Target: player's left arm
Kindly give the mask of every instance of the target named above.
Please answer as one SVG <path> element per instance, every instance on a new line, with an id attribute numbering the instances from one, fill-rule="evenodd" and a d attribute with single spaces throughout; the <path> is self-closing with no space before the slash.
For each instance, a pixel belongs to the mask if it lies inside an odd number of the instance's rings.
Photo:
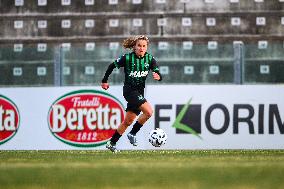
<path id="1" fill-rule="evenodd" d="M 152 75 L 153 75 L 153 79 L 156 80 L 161 81 L 162 80 L 162 76 L 159 71 L 159 68 L 155 59 L 154 58 L 153 56 L 152 60 L 151 67 L 150 67 L 153 72 Z"/>

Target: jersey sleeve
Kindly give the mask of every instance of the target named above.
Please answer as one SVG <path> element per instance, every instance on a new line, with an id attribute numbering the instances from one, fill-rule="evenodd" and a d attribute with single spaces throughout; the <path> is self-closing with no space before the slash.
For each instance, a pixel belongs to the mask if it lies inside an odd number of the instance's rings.
<path id="1" fill-rule="evenodd" d="M 107 83 L 109 77 L 115 67 L 114 63 L 111 63 L 106 71 L 104 76 L 102 80 L 102 83 Z"/>
<path id="2" fill-rule="evenodd" d="M 113 62 L 116 68 L 124 67 L 126 62 L 126 55 L 124 55 L 120 57 Z"/>
<path id="3" fill-rule="evenodd" d="M 154 57 L 152 57 L 151 64 L 150 65 L 150 69 L 154 72 L 159 73 L 159 68 L 156 61 Z"/>
<path id="4" fill-rule="evenodd" d="M 162 74 L 161 76 L 160 71 L 156 61 L 154 57 L 152 57 L 151 62 L 152 62 L 150 66 L 150 68 L 153 72 L 157 73 L 160 77 L 159 81 L 162 81 Z"/>

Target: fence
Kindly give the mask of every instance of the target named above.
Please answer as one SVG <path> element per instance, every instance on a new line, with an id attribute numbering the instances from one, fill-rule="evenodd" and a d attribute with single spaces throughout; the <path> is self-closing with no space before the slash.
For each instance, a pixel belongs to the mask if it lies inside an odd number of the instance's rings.
<path id="1" fill-rule="evenodd" d="M 284 69 L 284 48 L 282 43 L 269 43 L 266 41 L 261 41 L 256 44 L 244 44 L 240 42 L 236 42 L 233 44 L 219 44 L 215 41 L 209 41 L 207 45 L 203 44 L 196 44 L 191 41 L 175 42 L 165 42 L 161 41 L 150 44 L 148 52 L 154 55 L 158 62 L 163 79 L 162 83 L 167 84 L 260 84 L 264 83 L 268 84 L 283 83 L 284 79 L 283 73 Z M 85 46 L 81 45 L 73 45 L 66 43 L 50 48 L 41 43 L 36 47 L 26 47 L 14 45 L 14 47 L 7 47 L 1 46 L 0 51 L 0 86 L 60 86 L 99 85 L 108 65 L 120 56 L 127 52 L 116 42 L 105 43 L 86 43 Z M 115 85 L 123 83 L 123 69 L 114 71 L 109 80 L 110 83 Z M 155 84 L 154 81 L 148 78 L 147 83 Z"/>

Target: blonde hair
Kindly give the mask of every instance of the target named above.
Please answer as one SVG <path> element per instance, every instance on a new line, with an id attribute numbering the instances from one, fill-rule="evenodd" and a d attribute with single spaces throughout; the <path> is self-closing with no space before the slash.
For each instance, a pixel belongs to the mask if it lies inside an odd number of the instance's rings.
<path id="1" fill-rule="evenodd" d="M 139 36 L 130 37 L 124 40 L 122 44 L 125 49 L 133 49 L 136 44 L 137 41 L 139 40 L 143 40 L 147 41 L 147 44 L 149 44 L 149 40 L 147 36 L 143 35 L 137 35 Z"/>

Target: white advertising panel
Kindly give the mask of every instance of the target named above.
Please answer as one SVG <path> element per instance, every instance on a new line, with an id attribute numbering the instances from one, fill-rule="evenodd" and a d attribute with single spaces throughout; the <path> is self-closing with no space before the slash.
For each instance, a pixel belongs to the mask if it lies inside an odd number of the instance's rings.
<path id="1" fill-rule="evenodd" d="M 122 87 L 112 86 L 107 92 L 103 91 L 98 87 L 70 87 L 24 88 L 2 88 L 0 96 L 0 119 L 2 123 L 0 129 L 0 150 L 45 150 L 68 149 L 101 149 L 112 134 L 111 131 L 116 129 L 108 128 L 111 126 L 115 128 L 120 123 L 124 116 L 124 109 L 125 105 L 122 96 Z M 12 115 L 18 115 L 19 119 L 9 118 L 12 111 L 11 108 L 14 103 L 19 111 Z M 109 120 L 105 121 L 102 117 L 109 112 Z M 10 120 L 18 120 L 19 124 L 15 126 L 15 122 Z M 109 122 L 107 126 L 103 123 Z M 8 128 L 15 128 L 12 130 Z"/>
<path id="2" fill-rule="evenodd" d="M 284 100 L 283 96 L 284 92 L 284 87 L 280 85 L 258 86 L 260 85 L 227 85 L 223 86 L 201 85 L 200 86 L 194 85 L 170 85 L 165 86 L 151 86 L 147 87 L 147 97 L 155 109 L 155 115 L 149 124 L 163 129 L 168 135 L 168 139 L 167 144 L 163 147 L 166 149 L 284 149 Z"/>
<path id="3" fill-rule="evenodd" d="M 280 85 L 148 85 L 145 90 L 145 96 L 154 109 L 154 114 L 137 135 L 139 144 L 136 148 L 129 144 L 126 134 L 132 128 L 129 128 L 116 145 L 121 150 L 128 149 L 284 149 L 284 142 L 283 138 L 284 132 L 284 87 Z M 67 87 L 23 88 L 1 88 L 0 95 L 0 150 L 38 150 L 105 149 L 105 144 L 110 138 L 124 117 L 126 104 L 122 94 L 122 86 L 112 86 L 105 92 L 99 87 Z M 148 133 L 155 128 L 161 128 L 168 134 L 167 144 L 159 148 L 152 147 L 148 140 Z"/>

